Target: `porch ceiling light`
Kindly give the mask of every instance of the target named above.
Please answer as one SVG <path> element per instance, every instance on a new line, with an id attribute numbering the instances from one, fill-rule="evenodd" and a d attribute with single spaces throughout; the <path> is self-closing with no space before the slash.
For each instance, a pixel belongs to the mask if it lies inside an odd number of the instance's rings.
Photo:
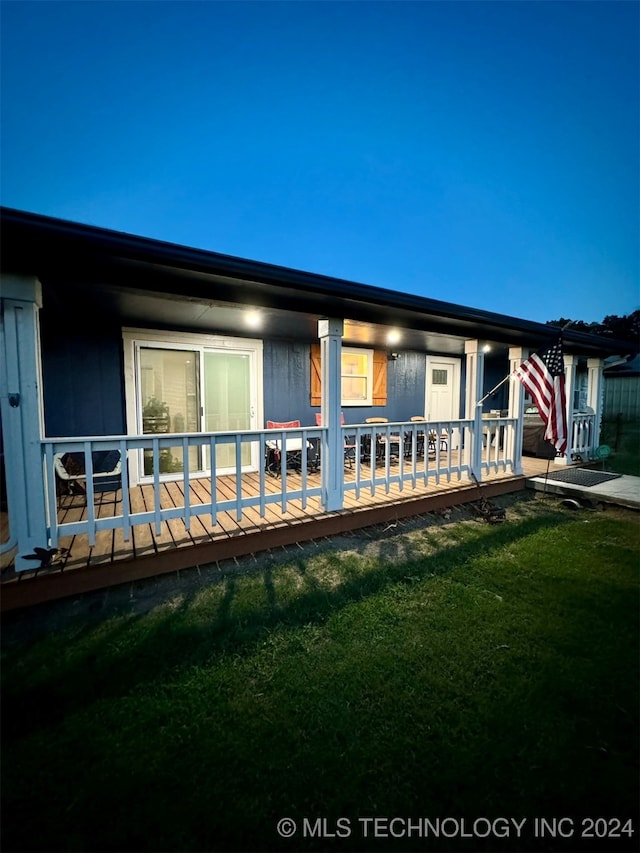
<path id="1" fill-rule="evenodd" d="M 392 345 L 398 343 L 401 339 L 401 334 L 397 329 L 393 329 L 388 332 L 387 337 L 387 343 Z"/>
<path id="2" fill-rule="evenodd" d="M 482 351 L 485 353 L 491 351 L 491 347 L 489 344 L 485 344 L 484 346 L 483 344 Z"/>
<path id="3" fill-rule="evenodd" d="M 252 328 L 256 329 L 261 327 L 263 322 L 262 314 L 258 311 L 254 310 L 250 310 L 245 313 L 245 321 L 246 325 Z"/>

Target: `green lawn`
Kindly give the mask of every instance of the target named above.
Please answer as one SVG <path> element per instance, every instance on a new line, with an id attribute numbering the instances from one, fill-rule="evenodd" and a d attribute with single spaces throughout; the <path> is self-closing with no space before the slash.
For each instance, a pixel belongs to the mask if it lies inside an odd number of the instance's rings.
<path id="1" fill-rule="evenodd" d="M 640 423 L 632 421 L 622 421 L 618 422 L 614 419 L 603 421 L 601 433 L 600 442 L 609 446 L 611 450 L 611 454 L 604 462 L 605 469 L 612 472 L 636 476 L 640 476 Z"/>
<path id="2" fill-rule="evenodd" d="M 195 585 L 148 612 L 123 611 L 102 622 L 73 620 L 52 635 L 26 643 L 6 642 L 3 651 L 3 850 L 107 851 L 382 850 L 632 850 L 638 844 L 638 572 L 640 544 L 638 515 L 615 510 L 570 512 L 551 500 L 528 498 L 509 506 L 507 523 L 495 527 L 469 520 L 446 524 L 431 519 L 409 532 L 388 531 L 365 546 L 355 537 L 353 551 L 308 546 L 294 560 L 269 562 L 251 572 L 227 574 L 214 583 Z M 369 817 L 466 820 L 505 818 L 526 819 L 521 837 L 424 840 L 397 821 L 392 839 L 387 825 L 358 822 Z M 634 835 L 591 842 L 579 838 L 584 818 L 633 819 Z M 534 838 L 534 818 L 571 818 L 574 836 L 563 840 Z M 293 838 L 280 839 L 275 826 L 283 816 L 297 821 Z M 318 816 L 328 821 L 315 827 L 340 838 L 303 837 Z"/>

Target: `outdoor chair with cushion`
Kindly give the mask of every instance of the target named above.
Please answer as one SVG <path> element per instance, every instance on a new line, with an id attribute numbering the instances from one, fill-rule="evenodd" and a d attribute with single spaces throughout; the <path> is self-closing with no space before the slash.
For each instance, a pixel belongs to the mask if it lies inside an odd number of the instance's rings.
<path id="1" fill-rule="evenodd" d="M 53 458 L 57 489 L 58 494 L 86 494 L 86 481 L 85 458 L 84 452 L 69 452 L 55 454 Z M 118 450 L 97 450 L 92 452 L 93 486 L 94 492 L 115 491 L 121 488 L 121 456 Z"/>
<path id="2" fill-rule="evenodd" d="M 376 447 L 375 456 L 376 462 L 384 461 L 386 453 L 387 438 L 386 434 L 376 433 Z M 389 437 L 389 450 L 390 458 L 398 459 L 400 455 L 400 446 L 401 438 L 399 434 L 391 434 Z M 365 423 L 372 425 L 389 423 L 389 419 L 385 417 L 372 417 L 365 419 Z M 368 440 L 368 452 L 366 448 L 363 454 L 371 458 L 371 439 Z"/>
<path id="3" fill-rule="evenodd" d="M 356 444 L 355 436 L 345 436 L 344 445 L 344 462 L 351 468 L 355 459 L 355 454 L 357 445 Z M 315 418 L 316 426 L 322 426 L 322 417 L 321 413 L 316 413 Z M 344 426 L 345 422 L 344 413 L 341 413 L 341 425 Z"/>
<path id="4" fill-rule="evenodd" d="M 303 451 L 302 436 L 298 434 L 286 437 L 284 444 L 286 451 L 285 469 L 292 469 L 300 472 L 302 469 Z M 266 449 L 265 470 L 276 477 L 282 473 L 282 437 L 267 440 Z M 307 470 L 317 470 L 319 462 L 318 444 L 307 440 L 305 449 L 307 454 Z M 267 420 L 267 429 L 279 430 L 301 428 L 301 420 L 294 420 L 286 422 L 279 422 Z"/>

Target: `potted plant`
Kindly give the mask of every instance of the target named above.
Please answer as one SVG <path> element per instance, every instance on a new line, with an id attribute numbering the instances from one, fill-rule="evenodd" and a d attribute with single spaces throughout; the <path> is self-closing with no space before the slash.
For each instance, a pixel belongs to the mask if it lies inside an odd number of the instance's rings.
<path id="1" fill-rule="evenodd" d="M 169 431 L 169 406 L 164 402 L 159 400 L 155 397 L 151 397 L 147 402 L 143 408 L 143 433 L 164 433 Z"/>

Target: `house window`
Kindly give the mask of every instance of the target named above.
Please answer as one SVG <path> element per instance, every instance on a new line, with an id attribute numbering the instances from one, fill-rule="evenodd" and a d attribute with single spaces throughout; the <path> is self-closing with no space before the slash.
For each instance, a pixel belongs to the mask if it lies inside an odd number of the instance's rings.
<path id="1" fill-rule="evenodd" d="M 373 350 L 343 348 L 341 354 L 341 394 L 343 406 L 372 405 L 373 367 Z"/>
<path id="2" fill-rule="evenodd" d="M 342 347 L 341 354 L 342 406 L 387 406 L 387 355 L 385 351 L 348 347 Z M 310 402 L 313 407 L 321 405 L 321 348 L 317 343 L 310 346 Z"/>

